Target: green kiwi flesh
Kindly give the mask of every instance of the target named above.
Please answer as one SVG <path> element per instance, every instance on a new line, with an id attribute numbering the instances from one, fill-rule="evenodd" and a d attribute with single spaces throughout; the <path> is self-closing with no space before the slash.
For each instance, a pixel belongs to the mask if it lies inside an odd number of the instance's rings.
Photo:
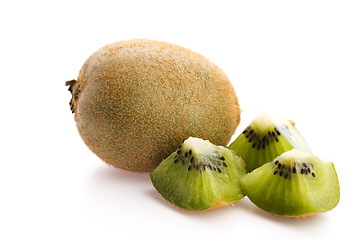
<path id="1" fill-rule="evenodd" d="M 333 209 L 338 204 L 340 196 L 340 189 L 336 171 L 332 162 L 325 162 L 311 154 L 294 149 L 284 153 L 272 161 L 267 163 L 251 172 L 241 178 L 241 182 L 246 194 L 251 201 L 260 208 L 273 214 L 291 217 L 304 217 L 313 215 Z"/>
<path id="2" fill-rule="evenodd" d="M 246 174 L 243 162 L 239 157 L 230 150 L 224 147 L 215 145 L 206 140 L 206 141 L 199 138 L 190 137 L 174 152 L 164 159 L 156 169 L 150 173 L 151 180 L 155 188 L 165 199 L 181 208 L 189 210 L 207 210 L 226 206 L 241 199 L 244 195 L 239 182 L 240 177 Z"/>
<path id="3" fill-rule="evenodd" d="M 244 160 L 247 172 L 250 172 L 256 168 L 272 160 L 281 154 L 294 148 L 307 152 L 311 152 L 305 140 L 295 127 L 293 122 L 285 118 L 281 117 L 270 116 L 265 113 L 260 113 L 238 137 L 228 146 L 232 150 Z"/>

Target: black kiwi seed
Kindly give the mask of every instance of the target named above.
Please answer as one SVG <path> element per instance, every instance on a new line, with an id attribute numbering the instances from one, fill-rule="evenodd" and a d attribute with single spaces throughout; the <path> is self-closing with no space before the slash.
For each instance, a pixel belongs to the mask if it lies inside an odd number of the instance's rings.
<path id="1" fill-rule="evenodd" d="M 186 163 L 190 165 L 187 166 L 188 172 L 192 169 L 196 169 L 196 171 L 201 171 L 206 170 L 206 168 L 222 173 L 222 169 L 228 167 L 227 163 L 225 162 L 226 160 L 224 156 L 221 156 L 219 152 L 215 152 L 216 155 L 218 155 L 217 158 L 213 158 L 209 157 L 207 162 L 203 162 L 197 163 L 195 159 L 195 155 L 194 157 L 190 151 L 188 153 L 189 161 L 186 160 L 186 158 L 180 157 L 176 157 L 174 163 L 178 162 L 180 160 L 185 165 Z M 189 155 L 191 154 L 192 156 Z"/>
<path id="2" fill-rule="evenodd" d="M 275 128 L 271 131 L 268 131 L 267 135 L 258 135 L 254 130 L 249 127 L 243 131 L 243 133 L 248 140 L 249 143 L 252 143 L 251 147 L 258 150 L 267 148 L 265 147 L 271 144 L 269 143 L 273 141 L 279 142 L 278 136 L 282 135 L 281 134 L 281 132 L 277 129 L 274 127 Z"/>
<path id="3" fill-rule="evenodd" d="M 261 148 L 264 149 L 265 149 L 266 143 L 266 141 L 262 141 Z"/>
<path id="4" fill-rule="evenodd" d="M 261 147 L 259 141 L 257 145 L 257 150 L 261 149 L 259 148 Z"/>
<path id="5" fill-rule="evenodd" d="M 176 152 L 177 154 L 174 159 L 174 164 L 181 162 L 183 166 L 184 164 L 189 172 L 193 169 L 197 171 L 205 171 L 206 169 L 207 168 L 211 170 L 217 171 L 218 173 L 222 173 L 222 169 L 228 167 L 225 157 L 221 155 L 218 151 L 215 151 L 215 156 L 217 157 L 208 156 L 208 161 L 201 163 L 203 162 L 197 163 L 197 162 L 194 155 L 192 154 L 192 150 L 184 151 L 179 147 L 179 148 Z"/>
<path id="6" fill-rule="evenodd" d="M 251 137 L 249 136 L 253 134 L 253 130 L 252 129 L 246 134 L 245 138 L 246 136 L 246 138 Z"/>
<path id="7" fill-rule="evenodd" d="M 310 165 L 306 163 L 299 163 L 295 162 L 294 166 L 290 166 L 283 164 L 281 164 L 277 159 L 274 163 L 275 169 L 276 169 L 273 173 L 273 175 L 278 175 L 284 177 L 284 179 L 289 179 L 289 181 L 292 177 L 292 174 L 296 174 L 298 170 L 300 173 L 306 175 L 310 175 L 313 177 L 315 177 L 316 176 L 314 172 L 312 172 L 312 170 L 311 165 Z"/>
<path id="8" fill-rule="evenodd" d="M 265 136 L 264 135 L 262 142 L 262 147 L 264 150 L 266 146 L 269 145 L 269 139 Z"/>
<path id="9" fill-rule="evenodd" d="M 274 128 L 278 136 L 279 134 L 280 136 L 280 132 L 276 129 L 278 128 Z"/>
<path id="10" fill-rule="evenodd" d="M 307 169 L 301 169 L 301 174 L 303 174 L 307 175 L 308 173 Z"/>

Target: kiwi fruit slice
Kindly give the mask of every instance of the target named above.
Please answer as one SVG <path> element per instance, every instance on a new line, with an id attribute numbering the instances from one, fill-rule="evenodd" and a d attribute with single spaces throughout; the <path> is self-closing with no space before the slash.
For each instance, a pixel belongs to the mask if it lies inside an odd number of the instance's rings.
<path id="1" fill-rule="evenodd" d="M 132 171 L 149 172 L 156 168 L 161 161 L 178 147 L 183 141 L 192 136 L 210 140 L 214 144 L 226 146 L 238 125 L 240 121 L 240 108 L 233 86 L 224 71 L 205 57 L 193 51 L 177 45 L 161 41 L 142 39 L 133 39 L 111 43 L 101 48 L 90 56 L 83 65 L 76 80 L 66 81 L 72 96 L 70 104 L 75 120 L 78 131 L 86 145 L 100 158 L 112 166 Z"/>
<path id="2" fill-rule="evenodd" d="M 276 215 L 292 217 L 305 217 L 310 216 L 333 209 L 338 204 L 340 196 L 340 189 L 336 171 L 332 162 L 326 162 L 309 153 L 294 149 L 280 155 L 280 156 L 249 173 L 241 178 L 242 187 L 250 200 L 260 208 Z"/>
<path id="3" fill-rule="evenodd" d="M 283 117 L 275 116 L 271 116 L 263 112 L 258 114 L 244 131 L 228 146 L 232 150 L 244 160 L 247 172 L 250 172 L 256 168 L 270 161 L 285 152 L 295 148 L 307 152 L 311 152 L 305 140 L 295 127 L 295 123 Z"/>
<path id="4" fill-rule="evenodd" d="M 239 157 L 230 150 L 221 146 L 217 146 L 206 140 L 206 141 L 199 138 L 190 137 L 174 152 L 164 159 L 156 169 L 150 173 L 151 180 L 155 188 L 165 199 L 181 208 L 189 210 L 208 210 L 226 206 L 241 199 L 244 195 L 239 182 L 240 177 L 246 174 L 243 162 Z"/>

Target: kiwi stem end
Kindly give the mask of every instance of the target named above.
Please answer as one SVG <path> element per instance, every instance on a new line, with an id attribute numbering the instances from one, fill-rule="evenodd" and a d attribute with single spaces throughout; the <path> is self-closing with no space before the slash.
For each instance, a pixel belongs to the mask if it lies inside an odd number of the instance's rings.
<path id="1" fill-rule="evenodd" d="M 75 85 L 77 81 L 73 79 L 74 80 L 67 81 L 65 82 L 65 86 L 69 86 L 68 90 L 69 90 L 72 95 L 73 95 L 73 91 L 74 85 Z M 69 103 L 72 113 L 74 113 L 74 104 L 72 103 L 73 101 L 73 96 Z"/>

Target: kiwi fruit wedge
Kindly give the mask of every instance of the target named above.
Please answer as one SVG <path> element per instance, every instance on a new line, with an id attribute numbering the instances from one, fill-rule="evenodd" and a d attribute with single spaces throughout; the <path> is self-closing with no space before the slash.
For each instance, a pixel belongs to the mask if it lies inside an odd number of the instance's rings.
<path id="1" fill-rule="evenodd" d="M 183 209 L 192 210 L 209 210 L 226 206 L 239 200 L 244 197 L 243 191 L 240 185 L 240 177 L 246 174 L 243 161 L 235 154 L 230 150 L 224 147 L 215 145 L 208 141 L 198 138 L 190 137 L 175 151 L 162 161 L 158 167 L 150 173 L 151 181 L 158 192 L 169 202 Z"/>
<path id="2" fill-rule="evenodd" d="M 249 173 L 241 178 L 241 183 L 244 190 L 250 200 L 260 208 L 273 214 L 291 217 L 305 217 L 310 216 L 333 209 L 338 204 L 340 196 L 340 189 L 336 171 L 332 162 L 326 162 L 309 153 L 294 149 L 280 155 L 280 156 Z"/>
<path id="3" fill-rule="evenodd" d="M 218 145 L 226 146 L 234 132 L 240 122 L 240 107 L 233 87 L 225 72 L 212 62 L 200 54 L 186 48 L 173 44 L 161 41 L 142 39 L 133 39 L 111 43 L 99 49 L 88 58 L 82 67 L 76 80 L 66 81 L 72 96 L 70 104 L 79 134 L 87 146 L 101 159 L 113 166 L 132 171 L 149 172 L 155 169 L 161 161 L 178 147 L 185 140 L 191 136 L 207 139 Z"/>
<path id="4" fill-rule="evenodd" d="M 296 128 L 294 122 L 280 116 L 271 116 L 261 111 L 237 138 L 228 147 L 232 150 L 244 160 L 247 172 L 250 172 L 280 155 L 285 152 L 295 148 L 307 152 L 311 152 L 309 147 L 305 140 Z"/>

